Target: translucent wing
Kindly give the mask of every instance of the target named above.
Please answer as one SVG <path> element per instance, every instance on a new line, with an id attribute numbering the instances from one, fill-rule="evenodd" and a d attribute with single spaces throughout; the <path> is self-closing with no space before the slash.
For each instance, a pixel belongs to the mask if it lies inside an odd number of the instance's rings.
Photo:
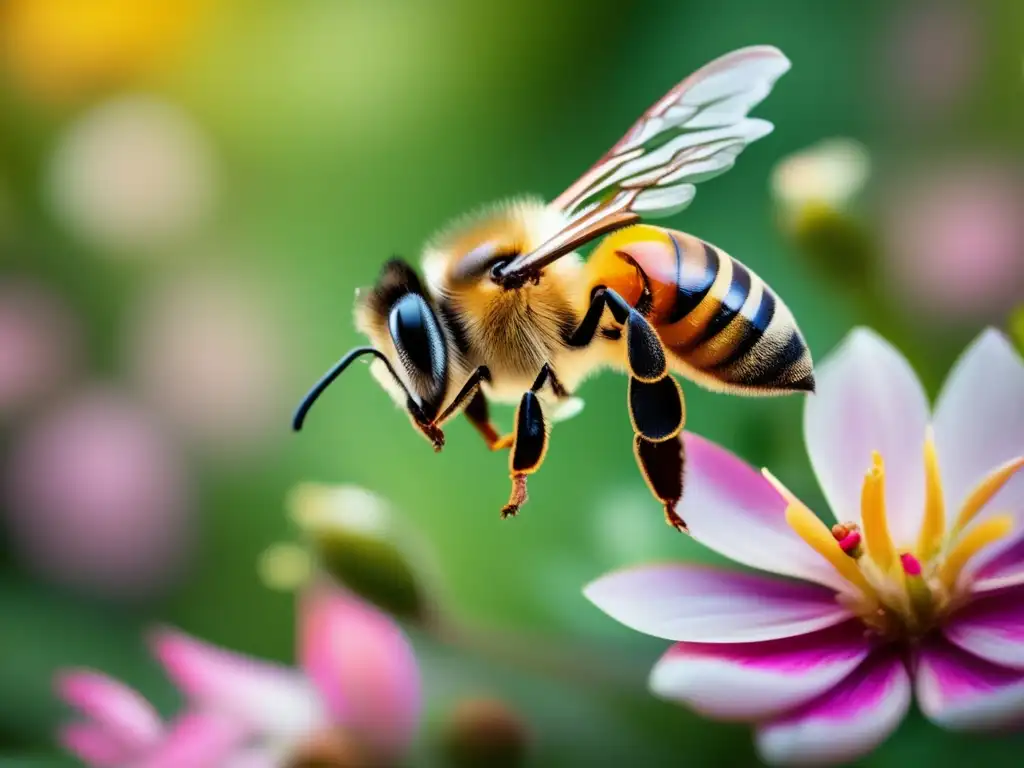
<path id="1" fill-rule="evenodd" d="M 734 51 L 709 63 L 680 83 L 649 109 L 597 163 L 551 204 L 569 216 L 569 226 L 531 253 L 520 255 L 501 270 L 500 279 L 507 284 L 516 284 L 537 275 L 543 267 L 595 237 L 641 219 L 671 215 L 687 207 L 695 193 L 695 184 L 727 171 L 745 146 L 771 132 L 773 124 L 746 114 L 766 97 L 777 79 L 789 69 L 790 61 L 775 47 L 757 46 Z"/>

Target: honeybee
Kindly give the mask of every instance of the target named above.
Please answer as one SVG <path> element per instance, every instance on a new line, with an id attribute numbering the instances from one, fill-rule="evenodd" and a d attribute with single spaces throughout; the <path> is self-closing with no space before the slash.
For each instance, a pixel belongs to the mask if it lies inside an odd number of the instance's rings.
<path id="1" fill-rule="evenodd" d="M 688 529 L 675 510 L 684 490 L 684 400 L 674 372 L 710 389 L 728 393 L 760 395 L 814 391 L 810 352 L 787 306 L 756 274 L 722 250 L 690 234 L 639 222 L 676 213 L 691 203 L 696 183 L 726 172 L 746 145 L 770 133 L 772 124 L 747 115 L 791 64 L 775 47 L 756 46 L 728 53 L 689 76 L 653 105 L 598 162 L 551 203 L 528 198 L 504 202 L 449 226 L 427 242 L 423 256 L 423 280 L 404 260 L 387 261 L 374 288 L 356 295 L 355 325 L 373 344 L 351 350 L 313 387 L 296 411 L 293 427 L 299 430 L 312 403 L 358 356 L 374 355 L 371 371 L 437 451 L 444 447 L 443 423 L 463 412 L 492 450 L 510 449 L 511 495 L 500 516 L 515 515 L 527 499 L 527 479 L 545 460 L 551 421 L 579 408 L 574 394 L 587 376 L 606 366 L 628 373 L 628 410 L 634 432 L 634 454 L 651 491 L 663 507 L 667 523 L 684 532 Z M 513 432 L 501 435 L 490 419 L 488 403 L 517 403 Z M 574 251 L 604 234 L 586 262 Z"/>

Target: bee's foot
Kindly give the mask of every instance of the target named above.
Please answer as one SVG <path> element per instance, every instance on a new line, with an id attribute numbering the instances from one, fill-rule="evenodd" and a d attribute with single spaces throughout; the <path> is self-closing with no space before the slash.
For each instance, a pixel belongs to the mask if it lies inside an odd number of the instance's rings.
<path id="1" fill-rule="evenodd" d="M 445 447 L 445 437 L 444 433 L 439 427 L 428 424 L 421 425 L 421 430 L 432 446 L 434 451 L 438 453 Z"/>
<path id="2" fill-rule="evenodd" d="M 674 510 L 674 504 L 665 504 L 665 516 L 667 524 L 674 528 L 678 531 L 682 533 L 690 534 L 689 529 L 685 522 Z"/>
<path id="3" fill-rule="evenodd" d="M 527 476 L 522 474 L 512 474 L 512 481 L 513 486 L 508 503 L 504 506 L 501 512 L 501 518 L 505 519 L 516 516 L 522 506 L 526 501 L 528 497 L 527 492 Z"/>

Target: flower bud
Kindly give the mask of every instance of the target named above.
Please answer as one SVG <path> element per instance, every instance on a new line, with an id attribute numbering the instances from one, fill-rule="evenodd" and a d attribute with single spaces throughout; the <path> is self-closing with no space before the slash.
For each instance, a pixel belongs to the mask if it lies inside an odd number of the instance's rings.
<path id="1" fill-rule="evenodd" d="M 872 280 L 877 259 L 877 247 L 863 225 L 850 211 L 851 202 L 864 186 L 870 171 L 870 158 L 862 145 L 847 139 L 832 139 L 820 143 L 782 160 L 772 172 L 772 187 L 784 230 L 815 268 L 831 279 L 844 285 L 865 286 Z"/>
<path id="2" fill-rule="evenodd" d="M 513 768 L 526 764 L 531 739 L 528 727 L 519 714 L 502 701 L 493 698 L 473 697 L 458 702 L 450 715 L 443 734 L 444 748 L 449 764 L 457 768 Z"/>
<path id="3" fill-rule="evenodd" d="M 432 615 L 432 590 L 423 548 L 415 539 L 413 532 L 404 528 L 388 502 L 373 493 L 354 486 L 334 486 L 306 483 L 295 488 L 289 497 L 288 508 L 303 532 L 316 561 L 324 571 L 361 597 L 402 619 L 422 621 Z"/>
<path id="4" fill-rule="evenodd" d="M 385 764 L 378 760 L 361 744 L 342 729 L 333 729 L 315 734 L 299 746 L 288 758 L 285 764 L 286 768 L 382 768 Z"/>
<path id="5" fill-rule="evenodd" d="M 811 203 L 804 207 L 793 219 L 790 234 L 795 244 L 810 264 L 824 276 L 841 285 L 857 288 L 870 285 L 873 280 L 878 259 L 877 246 L 873 238 L 860 221 L 847 213 L 833 209 L 819 203 Z"/>

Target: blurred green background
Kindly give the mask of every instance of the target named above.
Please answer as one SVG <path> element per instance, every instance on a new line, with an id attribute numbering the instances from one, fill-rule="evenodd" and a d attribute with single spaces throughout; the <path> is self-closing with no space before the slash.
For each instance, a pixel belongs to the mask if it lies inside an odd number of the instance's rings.
<path id="1" fill-rule="evenodd" d="M 665 527 L 634 466 L 623 379 L 609 374 L 586 384 L 584 414 L 556 428 L 545 469 L 531 482 L 531 502 L 514 522 L 497 519 L 508 490 L 506 457 L 486 452 L 467 423 L 452 423 L 445 452 L 436 457 L 367 374 L 354 372 L 328 393 L 300 437 L 288 432 L 291 407 L 326 366 L 359 340 L 350 322 L 354 289 L 372 283 L 383 260 L 397 254 L 416 261 L 421 243 L 446 220 L 489 201 L 523 192 L 554 197 L 608 147 L 640 113 L 686 74 L 722 53 L 749 44 L 776 44 L 794 65 L 756 114 L 775 121 L 777 131 L 748 150 L 732 172 L 701 187 L 692 207 L 667 222 L 716 243 L 752 267 L 786 298 L 819 361 L 855 323 L 874 325 L 902 346 L 934 393 L 959 350 L 986 324 L 1003 325 L 1024 294 L 1024 217 L 1022 211 L 1024 5 L 1015 0 L 827 3 L 807 1 L 517 2 L 322 0 L 152 0 L 5 0 L 0 9 L 0 562 L 0 765 L 64 765 L 51 736 L 63 713 L 50 688 L 54 668 L 86 664 L 126 680 L 168 708 L 176 699 L 142 645 L 144 628 L 163 622 L 240 651 L 291 662 L 294 598 L 263 585 L 256 564 L 267 547 L 297 535 L 282 506 L 289 488 L 303 480 L 361 484 L 388 497 L 435 551 L 449 611 L 492 632 L 525 633 L 596 654 L 593 673 L 561 675 L 455 652 L 419 635 L 429 707 L 418 758 L 430 762 L 436 731 L 454 701 L 470 692 L 499 695 L 517 709 L 535 731 L 535 765 L 756 765 L 748 728 L 713 724 L 648 696 L 645 675 L 667 643 L 635 635 L 596 611 L 580 594 L 581 585 L 615 566 L 651 559 L 715 559 Z M 775 471 L 798 495 L 824 509 L 802 445 L 800 398 L 749 400 L 713 395 L 687 385 L 688 427 Z M 862 193 L 821 222 L 789 217 L 769 181 L 782 159 L 832 137 L 849 137 L 865 146 L 873 169 Z M 914 714 L 865 765 L 1017 764 L 1020 737 L 977 739 L 945 734 Z"/>

